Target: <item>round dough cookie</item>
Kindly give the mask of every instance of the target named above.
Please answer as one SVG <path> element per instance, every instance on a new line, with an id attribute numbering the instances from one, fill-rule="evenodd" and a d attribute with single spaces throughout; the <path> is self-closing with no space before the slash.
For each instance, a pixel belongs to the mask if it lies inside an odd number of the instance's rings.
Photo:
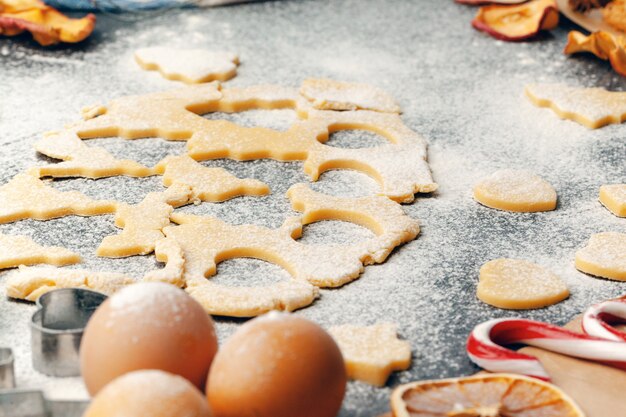
<path id="1" fill-rule="evenodd" d="M 98 393 L 82 417 L 124 417 L 135 416 L 168 417 L 178 416 L 193 417 L 211 417 L 212 415 L 206 399 L 196 387 L 182 377 L 157 370 L 142 370 L 126 374 L 114 380 Z"/>
<path id="2" fill-rule="evenodd" d="M 540 177 L 531 172 L 523 170 L 500 170 L 476 184 L 474 188 L 474 198 L 480 203 L 488 207 L 513 212 L 532 212 L 549 211 L 556 209 L 557 197 L 556 192 L 552 186 Z"/>
<path id="3" fill-rule="evenodd" d="M 477 295 L 479 299 L 493 306 L 505 309 L 533 309 L 548 306 L 566 299 L 569 295 L 568 289 L 558 276 L 538 265 L 524 260 L 502 258 L 487 262 L 481 267 Z"/>
<path id="4" fill-rule="evenodd" d="M 578 270 L 596 276 L 613 280 L 626 281 L 626 234 L 615 232 L 605 232 L 592 235 L 587 246 L 577 251 L 575 259 L 575 265 Z"/>

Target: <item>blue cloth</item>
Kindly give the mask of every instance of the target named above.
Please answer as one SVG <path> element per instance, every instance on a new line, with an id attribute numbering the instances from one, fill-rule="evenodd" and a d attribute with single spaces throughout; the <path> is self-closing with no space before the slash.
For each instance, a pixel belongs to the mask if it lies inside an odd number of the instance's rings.
<path id="1" fill-rule="evenodd" d="M 146 10 L 155 10 L 187 6 L 191 4 L 190 2 L 175 0 L 147 0 L 143 1 L 131 0 L 45 0 L 46 4 L 59 9 L 66 10 L 89 11 L 122 12 L 130 12 Z"/>

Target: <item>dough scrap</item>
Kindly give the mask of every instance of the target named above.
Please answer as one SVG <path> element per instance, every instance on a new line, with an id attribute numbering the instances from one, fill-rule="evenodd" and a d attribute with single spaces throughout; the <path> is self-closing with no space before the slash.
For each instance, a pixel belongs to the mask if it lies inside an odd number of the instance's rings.
<path id="1" fill-rule="evenodd" d="M 359 248 L 302 244 L 293 239 L 301 236 L 302 224 L 299 218 L 295 217 L 288 218 L 280 229 L 271 229 L 254 225 L 231 225 L 213 217 L 188 215 L 173 213 L 170 219 L 179 226 L 169 226 L 162 229 L 166 236 L 177 241 L 183 250 L 185 261 L 185 280 L 188 287 L 205 283 L 207 278 L 215 274 L 217 270 L 217 263 L 228 259 L 244 257 L 255 258 L 279 265 L 290 273 L 295 280 L 308 281 L 317 287 L 339 287 L 357 278 L 364 271 Z"/>
<path id="2" fill-rule="evenodd" d="M 560 118 L 572 120 L 591 129 L 599 128 L 612 123 L 620 124 L 626 119 L 626 92 L 611 92 L 601 88 L 576 88 L 558 84 L 531 84 L 526 87 L 525 93 L 534 105 L 541 107 L 550 107 Z"/>
<path id="3" fill-rule="evenodd" d="M 304 281 L 292 280 L 265 286 L 236 287 L 218 284 L 205 280 L 205 282 L 187 287 L 186 291 L 201 304 L 207 313 L 214 315 L 219 315 L 231 317 L 254 317 L 275 310 L 286 311 L 290 312 L 311 305 L 319 295 L 318 288 Z"/>
<path id="4" fill-rule="evenodd" d="M 474 186 L 474 198 L 480 203 L 488 207 L 511 212 L 531 212 L 550 211 L 556 209 L 557 199 L 557 193 L 551 185 L 540 177 L 529 171 L 508 169 L 497 171 Z"/>
<path id="5" fill-rule="evenodd" d="M 315 182 L 323 172 L 334 169 L 353 169 L 369 175 L 379 182 L 382 194 L 398 202 L 410 202 L 414 200 L 414 194 L 420 192 L 428 193 L 436 190 L 437 186 L 434 182 L 427 163 L 426 143 L 422 137 L 404 125 L 398 114 L 369 111 L 318 111 L 299 99 L 297 112 L 304 120 L 296 121 L 286 132 L 260 127 L 243 127 L 224 120 L 210 120 L 205 129 L 194 134 L 187 143 L 187 152 L 193 159 L 202 160 L 224 158 L 243 160 L 270 158 L 281 161 L 304 160 L 304 170 Z M 372 148 L 358 149 L 337 148 L 323 144 L 333 132 L 349 129 L 366 130 L 383 136 L 392 143 Z"/>
<path id="6" fill-rule="evenodd" d="M 180 156 L 169 156 L 157 165 L 156 170 L 163 175 L 163 184 L 168 187 L 177 184 L 184 184 L 192 188 L 192 199 L 210 202 L 222 202 L 241 195 L 258 196 L 269 194 L 269 187 L 263 182 L 253 179 L 241 179 L 234 176 L 224 169 L 205 167 L 186 155 Z"/>
<path id="7" fill-rule="evenodd" d="M 188 86 L 174 90 L 143 95 L 121 97 L 113 100 L 106 106 L 99 106 L 83 109 L 83 121 L 75 123 L 71 127 L 82 139 L 104 137 L 113 137 L 117 136 L 128 139 L 155 137 L 171 140 L 187 140 L 196 131 L 200 130 L 207 120 L 197 115 L 210 112 L 222 95 L 218 81 L 207 84 Z"/>
<path id="8" fill-rule="evenodd" d="M 30 238 L 26 236 L 0 234 L 0 269 L 12 268 L 21 265 L 32 265 L 42 263 L 61 266 L 80 262 L 80 256 L 70 250 L 60 247 L 45 247 L 36 243 Z"/>
<path id="9" fill-rule="evenodd" d="M 153 170 L 135 161 L 117 159 L 102 147 L 88 147 L 72 130 L 47 134 L 35 144 L 36 151 L 49 157 L 62 160 L 63 162 L 51 164 L 34 168 L 33 172 L 40 177 L 74 177 L 99 178 L 123 175 L 135 177 L 142 177 L 156 175 Z"/>
<path id="10" fill-rule="evenodd" d="M 613 280 L 626 281 L 626 234 L 615 232 L 604 232 L 592 235 L 587 245 L 583 248 L 576 252 L 575 265 L 577 269 L 588 274 Z"/>
<path id="11" fill-rule="evenodd" d="M 184 256 L 182 250 L 175 240 L 167 238 L 163 238 L 156 242 L 154 251 L 157 261 L 165 263 L 165 267 L 161 269 L 156 269 L 145 274 L 143 280 L 151 282 L 163 282 L 171 284 L 181 288 L 184 287 Z"/>
<path id="12" fill-rule="evenodd" d="M 477 293 L 478 298 L 486 303 L 499 308 L 508 309 L 535 309 L 555 304 L 569 297 L 569 292 L 566 286 L 560 278 L 551 272 L 540 266 L 525 260 L 502 258 L 487 262 L 481 267 Z"/>
<path id="13" fill-rule="evenodd" d="M 338 344 L 346 363 L 346 367 L 349 378 L 359 380 L 377 386 L 384 386 L 391 373 L 395 371 L 405 370 L 410 367 L 411 359 L 411 350 L 409 342 L 398 339 L 396 324 L 382 323 L 365 327 L 350 325 L 342 325 L 329 328 L 329 332 Z"/>
<path id="14" fill-rule="evenodd" d="M 374 86 L 367 84 L 343 82 L 329 79 L 314 79 L 310 78 L 303 81 L 300 90 L 300 94 L 306 98 L 316 109 L 323 110 L 370 110 L 383 112 L 400 113 L 400 108 L 393 98 L 383 90 Z"/>
<path id="15" fill-rule="evenodd" d="M 177 183 L 163 192 L 150 192 L 139 204 L 131 205 L 119 202 L 115 216 L 115 225 L 124 229 L 121 233 L 105 237 L 98 248 L 96 254 L 103 257 L 126 257 L 136 255 L 145 255 L 154 251 L 156 242 L 164 237 L 161 229 L 170 224 L 169 218 L 174 208 L 188 203 L 192 195 L 191 189 L 188 185 Z"/>
<path id="16" fill-rule="evenodd" d="M 357 245 L 365 255 L 360 258 L 365 265 L 384 262 L 393 249 L 416 238 L 420 231 L 419 222 L 406 215 L 400 205 L 383 196 L 373 196 L 353 198 L 334 197 L 313 191 L 305 184 L 300 183 L 293 186 L 288 190 L 287 195 L 294 209 L 302 213 L 302 225 L 314 223 L 323 220 L 341 220 L 360 225 L 369 229 L 378 236 L 364 241 Z"/>
<path id="17" fill-rule="evenodd" d="M 602 185 L 600 188 L 599 201 L 610 211 L 615 215 L 619 217 L 626 217 L 626 184 L 611 184 L 609 185 Z"/>
<path id="18" fill-rule="evenodd" d="M 18 299 L 22 299 L 35 302 L 41 295 L 53 290 L 63 288 L 86 288 L 109 295 L 126 286 L 141 281 L 121 273 L 93 271 L 81 269 L 73 269 L 50 267 L 28 267 L 21 265 L 17 271 L 8 277 L 6 284 L 7 296 Z M 181 287 L 185 284 L 183 279 L 184 261 L 182 251 L 175 241 L 168 239 L 162 239 L 157 242 L 155 251 L 157 260 L 167 263 L 164 268 L 147 272 L 144 276 L 143 281 L 151 281 L 166 282 Z"/>
<path id="19" fill-rule="evenodd" d="M 61 288 L 82 288 L 89 289 L 107 294 L 111 294 L 119 289 L 137 281 L 121 273 L 103 272 L 96 272 L 79 269 L 70 269 L 50 267 L 32 267 L 20 266 L 18 271 L 9 276 L 6 282 L 6 291 L 8 297 L 31 301 L 35 301 L 42 295 L 53 290 Z"/>
<path id="20" fill-rule="evenodd" d="M 142 69 L 158 71 L 165 79 L 180 81 L 187 83 L 203 83 L 217 80 L 225 81 L 235 77 L 239 60 L 236 54 L 225 52 L 217 52 L 200 49 L 184 49 L 164 47 L 150 47 L 138 49 L 133 56 Z"/>
<path id="21" fill-rule="evenodd" d="M 215 83 L 148 95 L 124 97 L 112 101 L 108 106 L 89 109 L 85 113 L 86 120 L 73 126 L 80 138 L 119 136 L 129 139 L 154 136 L 172 140 L 188 140 L 187 153 L 195 160 L 226 158 L 241 160 L 271 158 L 282 161 L 304 161 L 304 171 L 315 181 L 323 172 L 333 169 L 354 169 L 370 175 L 382 185 L 381 193 L 398 202 L 412 202 L 416 192 L 433 192 L 438 186 L 433 180 L 427 162 L 426 141 L 405 125 L 398 114 L 363 110 L 357 111 L 322 111 L 314 109 L 304 98 L 298 99 L 297 93 L 287 88 L 267 85 L 219 90 L 219 84 Z M 259 127 L 246 128 L 224 120 L 209 120 L 198 115 L 214 111 L 234 112 L 255 109 L 268 109 L 287 108 L 297 109 L 299 116 L 308 120 L 299 120 L 286 132 Z M 331 133 L 347 129 L 360 129 L 380 134 L 389 140 L 390 144 L 364 149 L 344 149 L 323 145 Z"/>
<path id="22" fill-rule="evenodd" d="M 17 175 L 7 183 L 0 187 L 0 223 L 6 223 L 28 218 L 39 220 L 44 220 L 71 215 L 90 216 L 114 213 L 117 205 L 115 201 L 94 200 L 77 191 L 62 192 L 48 186 L 36 176 L 23 173 Z"/>

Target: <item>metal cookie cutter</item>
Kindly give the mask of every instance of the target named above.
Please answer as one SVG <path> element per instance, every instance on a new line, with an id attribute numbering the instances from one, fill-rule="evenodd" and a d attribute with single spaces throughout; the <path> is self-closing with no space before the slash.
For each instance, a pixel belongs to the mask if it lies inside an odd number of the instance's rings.
<path id="1" fill-rule="evenodd" d="M 0 390 L 7 389 L 11 389 L 15 387 L 14 359 L 14 357 L 11 348 L 0 348 Z"/>
<path id="2" fill-rule="evenodd" d="M 100 293 L 84 289 L 71 288 L 54 290 L 43 295 L 37 300 L 37 304 L 40 308 L 33 314 L 31 321 L 31 345 L 33 366 L 35 370 L 50 376 L 63 377 L 76 376 L 80 375 L 79 360 L 79 349 L 84 329 L 89 319 L 96 309 L 106 300 L 107 296 Z"/>
<path id="3" fill-rule="evenodd" d="M 88 401 L 53 401 L 46 399 L 42 391 L 34 390 L 14 390 L 0 391 L 0 417 L 81 417 L 88 406 Z"/>

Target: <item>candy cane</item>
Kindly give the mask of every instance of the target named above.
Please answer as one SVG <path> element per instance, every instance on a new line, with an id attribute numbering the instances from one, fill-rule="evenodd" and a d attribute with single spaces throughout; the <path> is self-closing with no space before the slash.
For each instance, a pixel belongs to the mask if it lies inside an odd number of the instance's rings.
<path id="1" fill-rule="evenodd" d="M 499 345 L 520 343 L 571 356 L 605 363 L 626 370 L 626 343 L 577 333 L 550 324 L 524 319 L 505 319 L 490 320 L 479 325 L 473 330 L 468 339 L 467 346 L 467 352 L 471 360 L 479 366 L 493 372 L 510 372 L 530 376 L 549 381 L 550 377 L 538 359 L 532 356 L 516 352 L 505 348 Z"/>
<path id="2" fill-rule="evenodd" d="M 604 339 L 622 342 L 626 342 L 626 333 L 620 331 L 611 326 L 611 324 L 622 323 L 626 323 L 626 299 L 606 301 L 593 306 L 588 309 L 583 316 L 582 323 L 582 328 L 585 333 L 594 336 Z"/>

